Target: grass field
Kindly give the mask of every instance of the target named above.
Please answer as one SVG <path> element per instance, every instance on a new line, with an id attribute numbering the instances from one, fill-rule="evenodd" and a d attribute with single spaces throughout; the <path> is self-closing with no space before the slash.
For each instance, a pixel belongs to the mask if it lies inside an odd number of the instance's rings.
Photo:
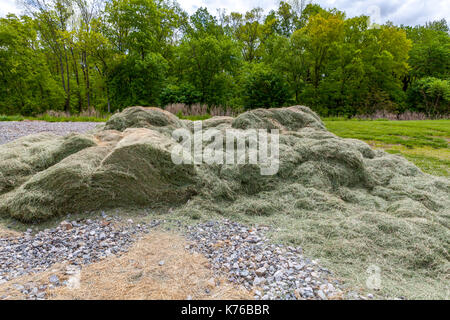
<path id="1" fill-rule="evenodd" d="M 325 120 L 325 124 L 330 131 L 341 137 L 359 139 L 367 142 L 375 148 L 383 149 L 390 153 L 399 154 L 403 156 L 414 163 L 425 172 L 436 175 L 445 176 L 450 176 L 450 150 L 449 146 L 450 138 L 450 120 L 396 121 L 371 121 Z"/>

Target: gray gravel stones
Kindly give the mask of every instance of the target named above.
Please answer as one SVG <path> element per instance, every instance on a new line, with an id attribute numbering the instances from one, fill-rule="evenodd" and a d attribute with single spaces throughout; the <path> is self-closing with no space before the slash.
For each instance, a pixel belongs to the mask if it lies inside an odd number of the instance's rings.
<path id="1" fill-rule="evenodd" d="M 138 235 L 148 232 L 150 228 L 160 224 L 156 221 L 148 225 L 128 224 L 116 229 L 111 222 L 117 222 L 112 217 L 105 220 L 87 220 L 82 222 L 74 221 L 70 222 L 64 221 L 58 227 L 42 231 L 33 235 L 29 229 L 22 237 L 0 239 L 0 281 L 9 280 L 23 275 L 46 270 L 52 265 L 59 262 L 68 262 L 73 265 L 89 264 L 104 258 L 112 254 L 119 254 L 127 251 L 131 244 L 136 240 Z M 50 283 L 54 284 L 60 282 L 55 278 L 50 278 Z"/>
<path id="2" fill-rule="evenodd" d="M 59 285 L 59 280 L 58 276 L 55 275 L 51 275 L 49 279 L 50 283 L 54 285 Z"/>
<path id="3" fill-rule="evenodd" d="M 229 281 L 242 285 L 246 288 L 254 291 L 256 299 L 319 299 L 340 298 L 343 293 L 338 282 L 332 279 L 331 274 L 328 270 L 319 266 L 316 262 L 304 257 L 300 247 L 296 247 L 270 244 L 265 235 L 267 227 L 250 227 L 226 220 L 206 223 L 187 227 L 187 236 L 192 242 L 190 250 L 204 254 L 209 260 L 213 269 L 218 276 L 226 274 Z"/>
<path id="4" fill-rule="evenodd" d="M 51 132 L 55 134 L 63 136 L 73 132 L 84 133 L 95 128 L 100 123 L 94 122 L 56 122 L 34 121 L 0 121 L 0 144 L 7 143 L 20 137 L 42 132 Z"/>
<path id="5" fill-rule="evenodd" d="M 232 282 L 254 292 L 256 299 L 334 299 L 343 297 L 341 284 L 332 278 L 331 273 L 326 269 L 321 267 L 314 261 L 304 257 L 300 247 L 296 247 L 271 244 L 266 237 L 267 227 L 249 227 L 226 220 L 222 220 L 187 226 L 178 222 L 175 229 L 183 230 L 190 243 L 185 250 L 202 253 L 208 259 L 216 277 L 209 279 L 208 286 L 212 288 L 217 285 L 216 279 L 225 277 Z M 29 229 L 22 237 L 14 238 L 0 239 L 0 284 L 25 274 L 47 270 L 54 264 L 60 262 L 68 262 L 66 274 L 70 275 L 77 274 L 83 265 L 92 263 L 114 254 L 126 252 L 133 243 L 152 228 L 163 223 L 168 231 L 172 228 L 161 220 L 154 220 L 146 224 L 137 224 L 130 220 L 124 221 L 104 215 L 102 220 L 64 221 L 55 228 L 45 230 L 33 235 Z M 40 287 L 30 284 L 16 284 L 21 292 L 27 295 L 29 299 L 45 299 L 46 289 L 64 285 L 71 286 L 67 281 L 61 281 L 57 275 L 51 275 L 46 285 Z M 160 268 L 165 268 L 165 263 L 162 259 L 158 264 Z M 112 227 L 118 221 L 122 222 L 120 227 Z"/>

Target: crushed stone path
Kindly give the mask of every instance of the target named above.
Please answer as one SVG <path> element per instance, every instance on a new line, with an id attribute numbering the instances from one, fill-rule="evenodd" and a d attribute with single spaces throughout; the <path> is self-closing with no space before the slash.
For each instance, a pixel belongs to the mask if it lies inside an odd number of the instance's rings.
<path id="1" fill-rule="evenodd" d="M 184 225 L 178 220 L 176 229 L 184 234 L 188 242 L 186 250 L 203 254 L 208 260 L 216 278 L 226 278 L 231 282 L 254 293 L 254 299 L 273 300 L 284 299 L 291 300 L 314 299 L 323 300 L 327 299 L 366 298 L 364 297 L 351 297 L 345 294 L 340 282 L 334 279 L 330 271 L 320 266 L 317 262 L 304 257 L 301 247 L 282 246 L 270 243 L 266 235 L 269 227 L 247 226 L 227 220 L 222 220 L 190 225 Z M 67 262 L 69 270 L 80 270 L 85 265 L 91 264 L 113 255 L 119 255 L 127 252 L 134 242 L 157 226 L 172 230 L 174 224 L 166 224 L 164 220 L 153 220 L 147 223 L 136 224 L 130 219 L 125 221 L 121 218 L 103 215 L 103 218 L 74 221 L 64 221 L 56 227 L 33 234 L 31 228 L 20 237 L 0 238 L 0 284 L 11 283 L 29 299 L 45 299 L 47 289 L 70 284 L 59 280 L 57 276 L 50 277 L 47 284 L 36 287 L 13 282 L 18 277 L 48 270 L 56 263 Z M 9 298 L 1 295 L 0 300 Z"/>
<path id="2" fill-rule="evenodd" d="M 271 244 L 265 234 L 270 229 L 266 227 L 250 227 L 234 222 L 226 220 L 224 221 L 214 221 L 188 227 L 187 236 L 192 242 L 188 249 L 192 251 L 203 253 L 209 260 L 216 274 L 226 274 L 229 281 L 238 284 L 243 285 L 246 289 L 255 291 L 255 299 L 271 300 L 276 299 L 290 300 L 305 299 L 343 299 L 343 290 L 341 290 L 339 281 L 333 279 L 331 272 L 325 268 L 320 267 L 316 261 L 305 258 L 301 247 L 296 247 Z"/>
<path id="3" fill-rule="evenodd" d="M 41 231 L 33 235 L 32 229 L 28 229 L 23 236 L 17 237 L 0 239 L 0 283 L 25 275 L 46 270 L 55 263 L 68 261 L 74 265 L 90 264 L 111 255 L 126 252 L 139 234 L 148 232 L 149 227 L 157 226 L 160 222 L 156 221 L 149 225 L 132 224 L 115 226 L 120 220 L 108 217 L 103 220 L 87 220 L 83 222 L 71 221 L 64 221 L 57 227 Z"/>
<path id="4" fill-rule="evenodd" d="M 57 122 L 35 121 L 0 121 L 0 144 L 7 143 L 23 136 L 43 132 L 51 132 L 55 134 L 63 136 L 73 132 L 84 133 L 93 129 L 100 123 L 96 122 Z"/>

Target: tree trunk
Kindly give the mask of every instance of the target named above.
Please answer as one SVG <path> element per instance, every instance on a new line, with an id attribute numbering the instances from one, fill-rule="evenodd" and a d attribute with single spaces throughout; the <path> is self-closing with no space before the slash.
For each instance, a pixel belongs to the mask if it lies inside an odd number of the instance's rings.
<path id="1" fill-rule="evenodd" d="M 67 95 L 67 92 L 65 84 L 64 73 L 64 69 L 63 62 L 61 56 L 58 55 L 59 61 L 59 68 L 57 69 L 60 69 L 61 79 L 63 88 Z"/>
<path id="2" fill-rule="evenodd" d="M 108 113 L 111 113 L 110 100 L 109 93 L 109 89 L 107 84 L 106 86 L 107 102 Z"/>
<path id="3" fill-rule="evenodd" d="M 70 49 L 72 58 L 73 60 L 74 68 L 78 90 L 77 94 L 78 98 L 78 110 L 81 114 L 82 110 L 82 100 L 81 96 L 80 87 L 79 77 L 77 63 L 73 52 L 73 48 L 71 47 Z"/>
<path id="4" fill-rule="evenodd" d="M 67 52 L 66 48 L 64 46 L 65 58 L 66 66 L 67 90 L 67 95 L 65 105 L 65 112 L 69 112 L 70 110 L 70 79 L 69 66 Z"/>

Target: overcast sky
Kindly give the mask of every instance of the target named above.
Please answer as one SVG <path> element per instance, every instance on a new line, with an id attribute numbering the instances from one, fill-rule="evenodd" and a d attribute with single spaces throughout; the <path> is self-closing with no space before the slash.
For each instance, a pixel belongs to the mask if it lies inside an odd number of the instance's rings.
<path id="1" fill-rule="evenodd" d="M 354 16 L 363 14 L 371 16 L 373 21 L 379 23 L 383 23 L 389 20 L 397 24 L 414 25 L 419 24 L 423 24 L 428 21 L 445 18 L 449 23 L 450 17 L 450 0 L 315 0 L 314 2 L 326 7 L 335 7 L 347 13 L 347 16 Z M 279 0 L 179 0 L 179 2 L 184 9 L 191 13 L 200 7 L 207 7 L 210 12 L 215 14 L 217 8 L 225 8 L 228 12 L 235 11 L 244 12 L 255 7 L 261 7 L 267 11 L 277 7 Z M 4 16 L 9 12 L 20 13 L 20 9 L 16 3 L 17 0 L 0 0 L 0 16 Z"/>

